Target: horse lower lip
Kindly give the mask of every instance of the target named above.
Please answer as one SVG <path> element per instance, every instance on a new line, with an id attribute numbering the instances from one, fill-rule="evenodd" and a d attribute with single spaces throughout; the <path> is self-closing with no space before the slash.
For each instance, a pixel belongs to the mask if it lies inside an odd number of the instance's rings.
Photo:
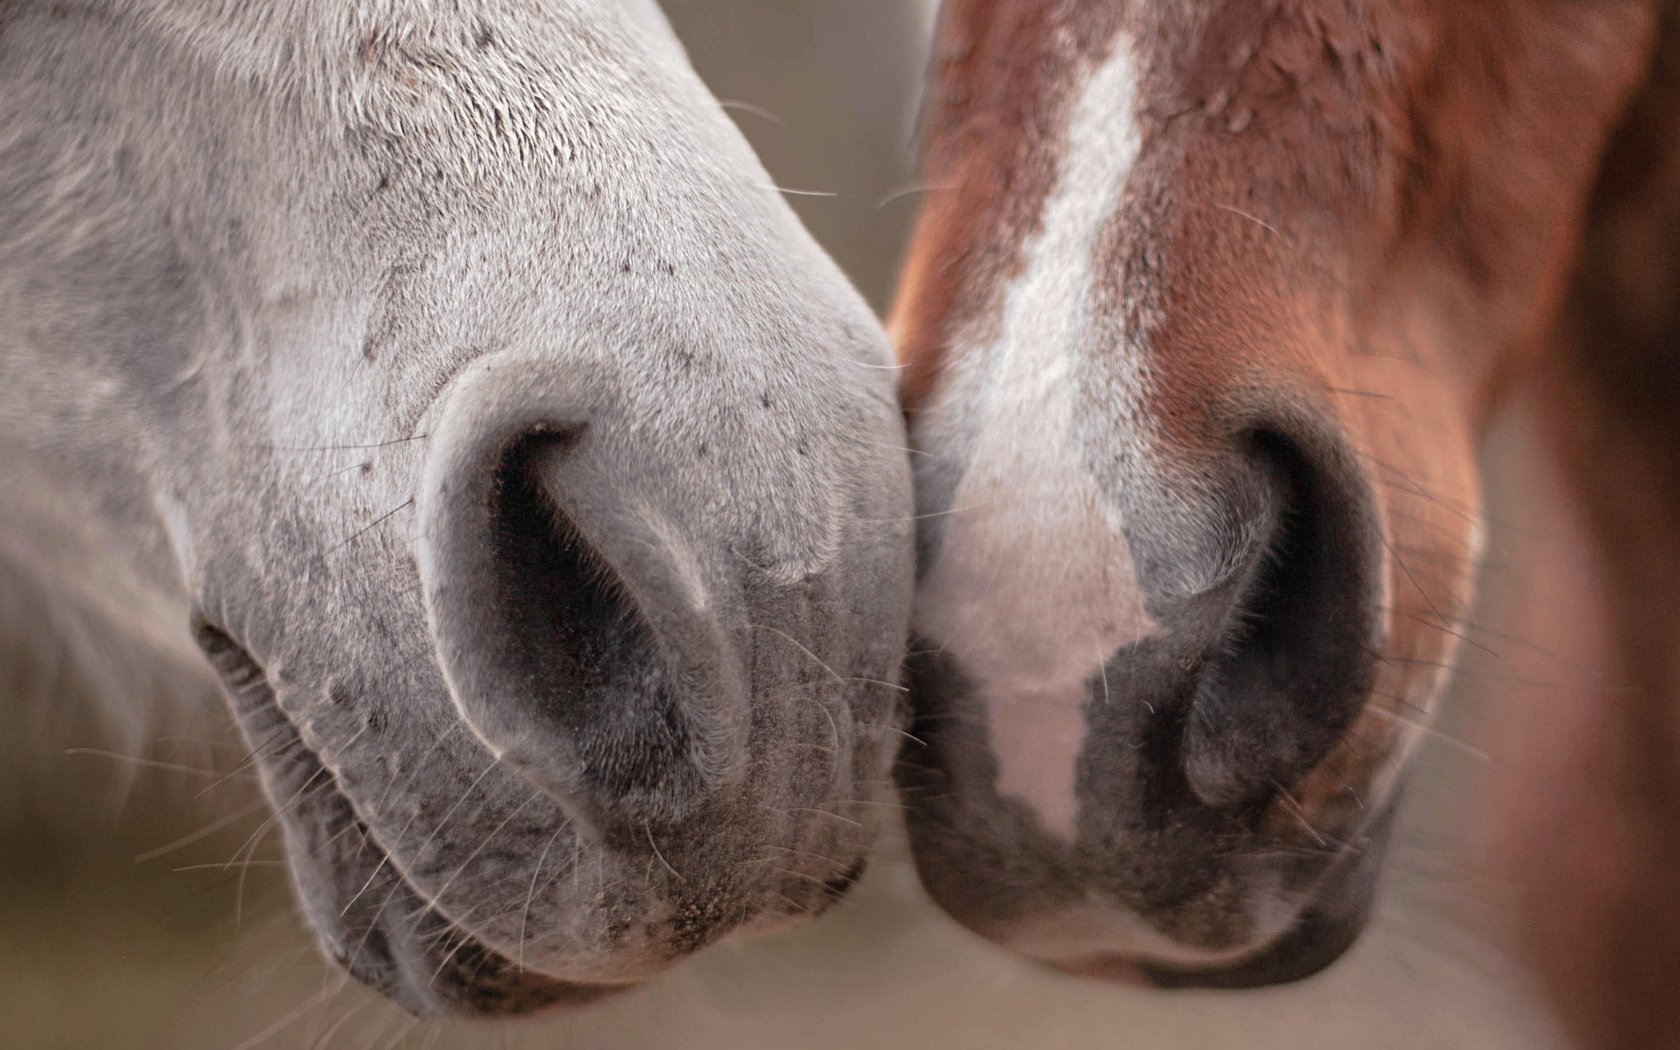
<path id="1" fill-rule="evenodd" d="M 1116 956 L 1101 956 L 1057 965 L 1058 969 L 1078 976 L 1102 980 L 1110 983 L 1140 987 L 1149 987 L 1151 982 L 1145 977 L 1142 969 L 1137 962 L 1128 958 Z"/>
<path id="2" fill-rule="evenodd" d="M 1151 964 L 1141 965 L 1140 970 L 1147 983 L 1162 989 L 1252 989 L 1295 982 L 1315 976 L 1337 961 L 1357 941 L 1365 926 L 1365 916 L 1309 911 L 1291 931 L 1250 957 L 1222 967 L 1202 969 L 1181 969 Z"/>

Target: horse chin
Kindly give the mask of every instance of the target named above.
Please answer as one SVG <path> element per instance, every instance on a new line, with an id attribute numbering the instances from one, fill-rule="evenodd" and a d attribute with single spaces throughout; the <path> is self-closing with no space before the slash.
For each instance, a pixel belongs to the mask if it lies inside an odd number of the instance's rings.
<path id="1" fill-rule="evenodd" d="M 200 646 L 217 671 L 281 830 L 295 895 L 323 953 L 353 977 L 419 1017 L 504 1016 L 585 1004 L 651 979 L 707 946 L 793 927 L 822 913 L 843 897 L 864 869 L 861 855 L 842 874 L 789 871 L 779 884 L 735 884 L 693 868 L 674 878 L 700 895 L 700 903 L 629 886 L 608 900 L 594 893 L 557 908 L 542 908 L 545 895 L 571 869 L 557 861 L 546 876 L 543 862 L 567 824 L 543 827 L 554 836 L 516 850 L 524 859 L 515 872 L 466 879 L 483 846 L 442 860 L 442 888 L 412 870 L 413 854 L 394 848 L 414 822 L 393 828 L 365 815 L 380 809 L 343 769 L 335 767 L 331 745 L 306 738 L 249 652 L 202 618 L 196 629 Z M 737 870 L 722 836 L 705 837 L 719 870 Z M 615 853 L 625 845 L 579 833 L 578 849 Z M 715 831 L 719 815 L 706 813 L 698 832 Z M 646 867 L 669 862 L 653 843 Z M 575 852 L 569 845 L 553 851 L 556 858 Z"/>
<path id="2" fill-rule="evenodd" d="M 1262 856 L 1231 875 L 1249 888 L 1226 899 L 1138 908 L 1086 898 L 1083 904 L 1043 909 L 1005 919 L 942 893 L 950 884 L 937 881 L 927 885 L 937 903 L 979 935 L 1050 969 L 1104 983 L 1167 990 L 1249 990 L 1309 979 L 1335 964 L 1359 941 L 1374 913 L 1397 800 L 1390 798 L 1360 827 L 1346 831 L 1346 845 L 1325 858 Z"/>
<path id="3" fill-rule="evenodd" d="M 1218 953 L 1218 959 L 1204 963 L 1168 962 L 1146 959 L 1122 952 L 1100 952 L 1067 960 L 1046 960 L 1052 968 L 1074 975 L 1108 983 L 1166 990 L 1251 990 L 1309 979 L 1329 968 L 1357 943 L 1368 924 L 1374 900 L 1373 893 L 1358 890 L 1350 896 L 1337 895 L 1314 901 L 1287 924 L 1283 931 L 1257 947 Z"/>
<path id="4" fill-rule="evenodd" d="M 1356 943 L 1367 925 L 1368 911 L 1349 913 L 1339 909 L 1321 910 L 1314 907 L 1302 913 L 1283 935 L 1255 952 L 1230 963 L 1200 968 L 1141 963 L 1139 971 L 1146 982 L 1159 989 L 1208 989 L 1241 990 L 1291 983 L 1315 976 L 1335 963 Z"/>
<path id="5" fill-rule="evenodd" d="M 200 620 L 195 629 L 201 647 L 220 676 L 235 720 L 248 745 L 264 789 L 275 806 L 295 894 L 323 952 L 351 976 L 417 1016 L 485 1016 L 527 1013 L 548 1007 L 589 1002 L 635 980 L 583 982 L 543 973 L 478 938 L 426 899 L 370 831 L 328 764 L 309 746 L 278 702 L 264 673 L 246 651 L 216 626 Z"/>
<path id="6" fill-rule="evenodd" d="M 1358 941 L 1368 923 L 1371 902 L 1368 897 L 1353 907 L 1308 907 L 1278 936 L 1258 948 L 1221 962 L 1204 965 L 1184 965 L 1140 960 L 1125 954 L 1099 954 L 1072 961 L 1051 963 L 1055 968 L 1074 975 L 1110 983 L 1166 990 L 1250 990 L 1296 982 L 1314 977 L 1334 964 Z"/>
<path id="7" fill-rule="evenodd" d="M 376 877 L 375 917 L 366 925 L 347 924 L 340 912 L 357 913 L 355 898 L 364 888 L 343 882 L 345 872 L 309 871 L 313 858 L 292 852 L 288 860 L 297 884 L 331 878 L 339 890 L 325 897 L 304 897 L 304 907 L 323 952 L 350 975 L 414 1015 L 424 1017 L 503 1016 L 525 1014 L 552 1007 L 582 1005 L 638 983 L 590 984 L 550 976 L 529 968 L 470 933 L 426 903 L 400 873 L 383 880 Z M 366 852 L 373 864 L 393 868 L 385 852 L 370 843 Z M 366 833 L 359 824 L 349 824 L 343 829 L 348 837 Z"/>

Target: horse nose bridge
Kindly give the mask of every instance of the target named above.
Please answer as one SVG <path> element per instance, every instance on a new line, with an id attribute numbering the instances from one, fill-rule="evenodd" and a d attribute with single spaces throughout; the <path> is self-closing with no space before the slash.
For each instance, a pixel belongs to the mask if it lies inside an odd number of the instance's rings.
<path id="1" fill-rule="evenodd" d="M 463 719 L 499 758 L 561 801 L 578 821 L 600 831 L 678 820 L 745 775 L 751 687 L 739 645 L 746 615 L 710 540 L 660 480 L 659 449 L 637 449 L 609 373 L 501 357 L 476 362 L 452 386 L 439 410 L 418 497 L 421 525 L 418 552 L 423 593 L 437 657 Z"/>

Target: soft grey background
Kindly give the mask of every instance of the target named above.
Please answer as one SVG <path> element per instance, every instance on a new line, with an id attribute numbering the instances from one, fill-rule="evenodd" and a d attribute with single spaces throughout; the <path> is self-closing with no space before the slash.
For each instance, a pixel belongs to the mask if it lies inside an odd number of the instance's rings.
<path id="1" fill-rule="evenodd" d="M 1500 922 L 1500 887 L 1480 873 L 1475 847 L 1484 824 L 1482 787 L 1499 760 L 1481 753 L 1478 728 L 1486 712 L 1509 714 L 1537 690 L 1565 689 L 1588 673 L 1573 653 L 1571 547 L 1547 512 L 1549 492 L 1524 455 L 1521 423 L 1505 422 L 1491 443 L 1501 479 L 1495 493 L 1483 630 L 1442 731 L 1427 742 L 1379 924 L 1348 959 L 1323 977 L 1293 988 L 1246 994 L 1149 993 L 1052 975 L 1003 955 L 951 924 L 922 898 L 897 837 L 885 843 L 863 887 L 815 926 L 771 940 L 715 949 L 661 981 L 584 1013 L 492 1027 L 416 1023 L 323 966 L 293 915 L 264 810 L 238 763 L 242 751 L 216 706 L 158 719 L 143 739 L 111 733 L 80 710 L 74 673 L 43 653 L 0 664 L 0 1047 L 240 1050 L 323 1047 L 884 1048 L 1039 1047 L 1542 1050 L 1556 1045 L 1545 1017 L 1482 935 Z M 667 0 L 699 71 L 727 103 L 781 187 L 820 194 L 791 197 L 802 217 L 878 308 L 884 308 L 911 212 L 911 123 L 926 50 L 927 9 L 915 0 Z"/>

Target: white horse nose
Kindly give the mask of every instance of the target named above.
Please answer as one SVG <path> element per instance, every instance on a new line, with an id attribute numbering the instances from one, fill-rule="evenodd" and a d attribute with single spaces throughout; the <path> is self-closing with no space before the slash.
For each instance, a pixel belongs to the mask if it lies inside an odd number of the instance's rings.
<path id="1" fill-rule="evenodd" d="M 665 472 L 647 465 L 661 450 L 627 449 L 623 412 L 606 384 L 555 373 L 552 365 L 491 359 L 478 363 L 453 386 L 436 427 L 421 490 L 420 568 L 436 651 L 461 715 L 495 755 L 559 800 L 582 825 L 603 834 L 680 820 L 745 772 L 751 709 L 747 666 L 740 651 L 747 618 L 716 560 L 684 519 L 681 490 L 660 484 Z"/>

